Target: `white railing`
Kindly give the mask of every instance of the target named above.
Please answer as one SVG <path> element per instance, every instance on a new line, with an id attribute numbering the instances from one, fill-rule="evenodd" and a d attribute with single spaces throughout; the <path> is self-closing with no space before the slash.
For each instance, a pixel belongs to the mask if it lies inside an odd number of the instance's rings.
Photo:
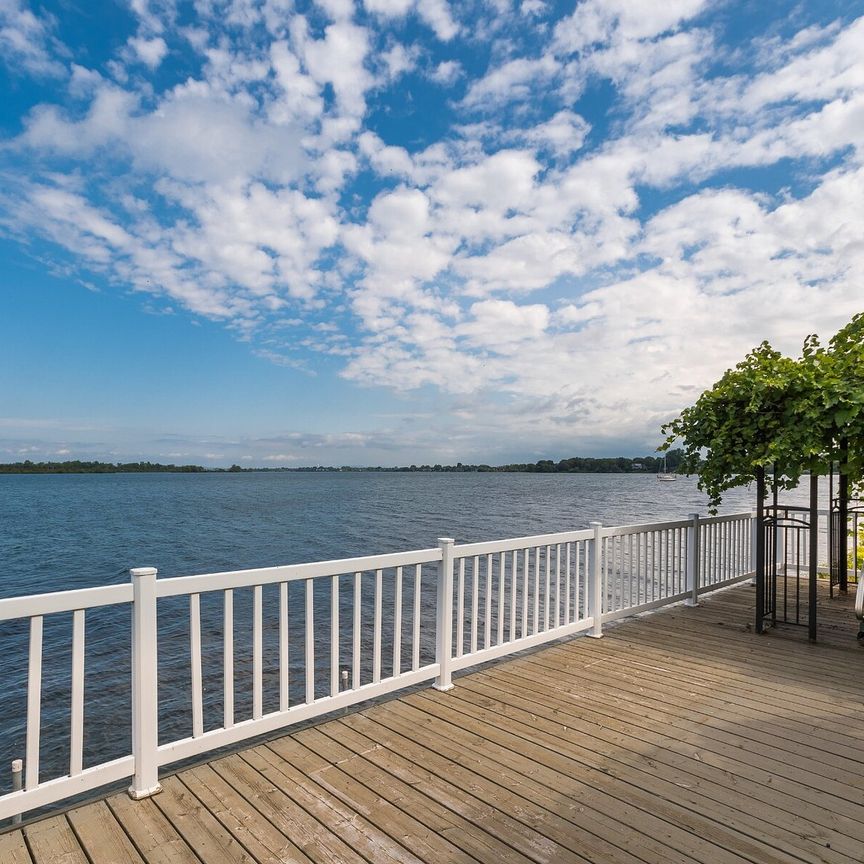
<path id="1" fill-rule="evenodd" d="M 753 515 L 745 514 L 610 528 L 595 522 L 586 530 L 461 545 L 444 537 L 437 548 L 315 563 L 163 579 L 151 567 L 131 570 L 131 584 L 0 600 L 0 622 L 16 622 L 29 627 L 25 752 L 23 787 L 0 796 L 0 821 L 131 776 L 130 795 L 141 799 L 159 790 L 158 768 L 433 679 L 438 690 L 450 689 L 452 672 L 579 632 L 601 637 L 603 623 L 682 600 L 695 603 L 700 593 L 752 577 Z M 131 617 L 131 748 L 119 758 L 85 767 L 85 635 L 88 613 L 100 607 L 124 608 Z M 69 676 L 68 744 L 54 742 L 68 755 L 68 772 L 46 779 L 40 766 L 43 694 L 43 620 L 71 617 L 71 672 Z M 190 710 L 160 715 L 160 670 L 170 667 L 190 684 L 183 696 Z M 14 660 L 4 654 L 4 668 Z M 95 715 L 105 704 L 88 709 Z"/>

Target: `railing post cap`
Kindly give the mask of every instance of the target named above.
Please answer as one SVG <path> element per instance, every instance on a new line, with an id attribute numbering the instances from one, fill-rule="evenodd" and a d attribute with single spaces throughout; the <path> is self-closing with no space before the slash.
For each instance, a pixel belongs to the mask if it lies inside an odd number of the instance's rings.
<path id="1" fill-rule="evenodd" d="M 590 523 L 589 521 L 589 526 L 593 528 L 600 527 L 604 524 L 600 521 L 591 521 Z"/>
<path id="2" fill-rule="evenodd" d="M 700 515 L 697 511 L 697 513 L 693 513 L 689 514 L 689 518 L 692 520 L 696 520 L 700 519 Z"/>
<path id="3" fill-rule="evenodd" d="M 439 545 L 451 545 L 455 544 L 455 539 L 453 538 L 442 537 L 438 539 Z"/>
<path id="4" fill-rule="evenodd" d="M 13 773 L 21 773 L 23 769 L 23 759 L 17 758 L 12 760 L 11 769 Z"/>
<path id="5" fill-rule="evenodd" d="M 152 576 L 156 576 L 157 572 L 157 568 L 151 567 L 141 567 L 139 568 L 134 568 L 130 569 L 130 574 L 133 579 L 143 577 Z"/>

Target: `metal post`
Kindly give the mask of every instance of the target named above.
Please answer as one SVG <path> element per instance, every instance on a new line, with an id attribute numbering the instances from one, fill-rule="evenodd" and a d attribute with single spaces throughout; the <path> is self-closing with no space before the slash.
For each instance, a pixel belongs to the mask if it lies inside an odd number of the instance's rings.
<path id="1" fill-rule="evenodd" d="M 133 586 L 132 635 L 132 749 L 134 760 L 134 774 L 132 784 L 128 791 L 131 798 L 138 800 L 159 793 L 162 788 L 158 780 L 158 708 L 156 568 L 135 568 L 130 571 Z"/>
<path id="2" fill-rule="evenodd" d="M 442 551 L 442 559 L 439 564 L 438 581 L 436 627 L 436 662 L 439 666 L 439 674 L 433 686 L 439 691 L 446 691 L 453 688 L 450 666 L 452 655 L 453 579 L 454 572 L 453 559 L 453 547 L 455 541 L 451 538 L 439 538 L 439 545 Z"/>
<path id="3" fill-rule="evenodd" d="M 20 758 L 12 760 L 11 766 L 12 782 L 12 792 L 20 792 L 22 788 L 23 762 Z M 20 824 L 22 820 L 22 813 L 17 813 L 12 816 L 12 824 Z"/>
<path id="4" fill-rule="evenodd" d="M 756 529 L 756 557 L 755 561 L 756 581 L 756 615 L 755 628 L 757 633 L 762 633 L 764 629 L 766 594 L 765 543 L 764 520 L 765 469 L 760 465 L 757 469 L 757 504 Z"/>
<path id="5" fill-rule="evenodd" d="M 848 501 L 849 495 L 848 472 L 848 442 L 844 439 L 841 443 L 838 490 L 838 496 L 839 512 L 838 516 L 839 526 L 838 535 L 839 547 L 838 552 L 839 574 L 839 590 L 842 594 L 846 594 L 848 590 Z M 857 543 L 857 537 L 852 542 Z"/>
<path id="6" fill-rule="evenodd" d="M 588 611 L 593 620 L 592 629 L 587 635 L 593 638 L 602 638 L 602 552 L 601 548 L 602 540 L 602 522 L 597 521 L 589 523 L 594 533 L 589 549 L 589 561 L 590 583 L 588 601 Z"/>
<path id="7" fill-rule="evenodd" d="M 817 634 L 817 605 L 818 599 L 817 592 L 818 540 L 818 475 L 811 468 L 810 481 L 810 517 L 809 540 L 809 586 L 808 633 L 810 641 L 815 641 Z M 840 574 L 844 572 L 843 567 Z"/>
<path id="8" fill-rule="evenodd" d="M 690 523 L 687 530 L 687 555 L 686 578 L 686 589 L 689 595 L 685 601 L 685 605 L 692 607 L 699 606 L 698 602 L 700 579 L 699 569 L 700 565 L 700 517 L 697 512 L 689 515 Z"/>

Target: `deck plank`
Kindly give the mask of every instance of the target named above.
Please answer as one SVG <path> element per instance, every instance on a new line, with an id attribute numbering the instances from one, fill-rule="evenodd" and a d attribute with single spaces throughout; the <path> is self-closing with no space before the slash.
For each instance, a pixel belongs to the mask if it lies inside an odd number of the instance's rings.
<path id="1" fill-rule="evenodd" d="M 194 853 L 177 830 L 151 799 L 134 802 L 125 794 L 121 793 L 111 797 L 107 801 L 108 806 L 148 864 L 200 864 L 200 860 Z"/>
<path id="2" fill-rule="evenodd" d="M 164 777 L 162 793 L 138 803 L 118 794 L 0 834 L 0 863 L 23 864 L 394 864 L 571 862 L 582 864 L 860 864 L 864 842 L 864 727 L 858 722 L 864 695 L 864 650 L 857 645 L 851 595 L 828 600 L 826 586 L 820 585 L 820 640 L 810 645 L 803 630 L 784 626 L 759 637 L 752 631 L 754 590 L 744 585 L 703 597 L 698 608 L 678 606 L 607 626 L 602 640 L 568 639 L 457 676 L 453 691 L 420 690 Z"/>
<path id="3" fill-rule="evenodd" d="M 203 765 L 181 774 L 181 781 L 223 826 L 261 864 L 311 864 L 311 859 L 287 837 L 256 811 L 252 805 L 209 766 Z"/>
<path id="4" fill-rule="evenodd" d="M 25 827 L 24 834 L 35 864 L 89 864 L 87 858 L 69 824 L 64 816 L 55 816 Z"/>
<path id="5" fill-rule="evenodd" d="M 0 860 L 6 864 L 32 864 L 32 859 L 26 845 L 24 838 L 23 833 L 20 829 L 8 832 L 0 835 Z"/>
<path id="6" fill-rule="evenodd" d="M 67 815 L 70 823 L 81 845 L 93 864 L 143 864 L 143 859 L 104 801 L 100 801 L 93 804 L 71 810 Z"/>
<path id="7" fill-rule="evenodd" d="M 294 737 L 281 739 L 273 743 L 270 748 L 282 759 L 299 771 L 306 773 L 341 803 L 366 819 L 381 833 L 389 836 L 423 861 L 447 861 L 456 864 L 466 864 L 475 860 L 445 838 L 402 810 L 379 794 L 373 791 L 332 763 L 323 765 L 317 764 L 322 757 L 313 750 L 309 750 L 304 743 L 309 737 L 305 732 Z"/>
<path id="8" fill-rule="evenodd" d="M 290 797 L 288 788 L 283 789 L 273 783 L 238 754 L 218 760 L 212 767 L 242 795 L 258 811 L 260 815 L 293 840 L 310 859 L 323 864 L 361 864 L 365 860 L 336 834 L 323 825 Z"/>

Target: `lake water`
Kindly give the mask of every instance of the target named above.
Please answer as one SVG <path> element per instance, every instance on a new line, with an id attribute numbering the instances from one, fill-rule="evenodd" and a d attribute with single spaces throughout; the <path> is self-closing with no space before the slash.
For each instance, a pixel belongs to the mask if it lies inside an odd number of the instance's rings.
<path id="1" fill-rule="evenodd" d="M 0 475 L 0 597 L 126 582 L 129 567 L 155 566 L 164 577 L 432 547 L 442 535 L 455 538 L 457 543 L 579 529 L 595 518 L 610 526 L 682 518 L 692 512 L 706 513 L 706 500 L 691 477 L 661 484 L 654 475 L 374 473 L 298 473 L 70 475 Z M 85 765 L 129 753 L 129 609 L 107 608 L 87 615 Z M 65 773 L 69 736 L 70 616 L 50 616 L 45 622 L 42 749 L 43 779 Z M 175 598 L 160 603 L 160 730 L 162 741 L 189 733 L 188 600 Z M 0 791 L 9 789 L 8 762 L 24 753 L 27 629 L 24 622 L 0 623 L 3 699 L 0 703 Z M 209 727 L 221 718 L 221 599 L 211 594 L 213 603 L 202 602 L 206 708 Z M 236 592 L 237 719 L 248 715 L 250 699 L 249 599 Z M 275 710 L 278 690 L 275 667 L 278 626 L 272 593 L 265 592 L 265 710 Z M 292 657 L 302 657 L 302 598 L 292 595 Z M 753 489 L 730 492 L 720 512 L 748 510 L 754 506 Z M 434 606 L 434 583 L 423 576 L 423 609 Z M 423 643 L 424 657 L 433 650 L 430 641 Z"/>

